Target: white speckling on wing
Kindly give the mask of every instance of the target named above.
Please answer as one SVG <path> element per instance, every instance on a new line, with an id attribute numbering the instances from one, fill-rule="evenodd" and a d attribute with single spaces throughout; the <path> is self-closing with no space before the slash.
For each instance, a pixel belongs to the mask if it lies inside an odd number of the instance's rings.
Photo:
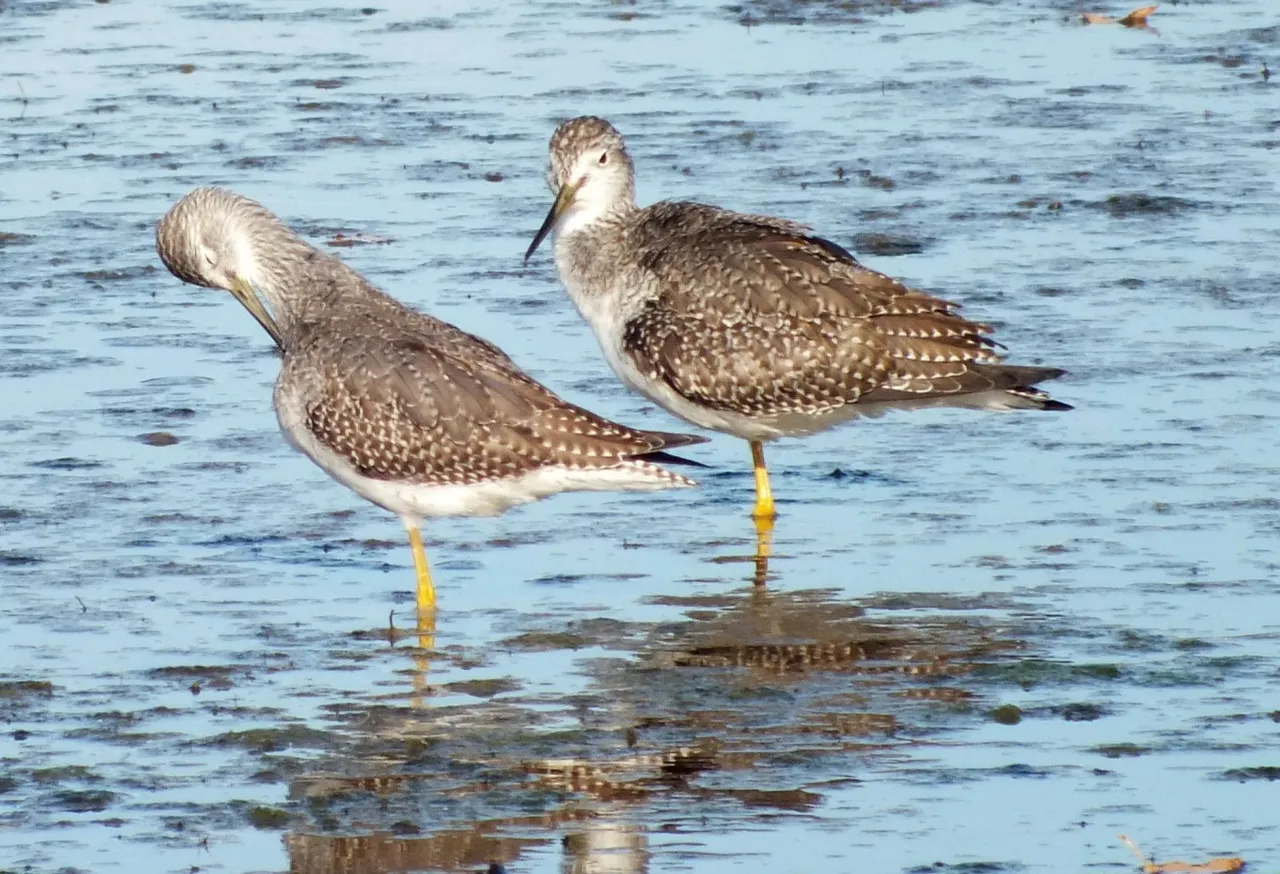
<path id="1" fill-rule="evenodd" d="M 337 258 L 311 246 L 258 203 L 226 189 L 204 188 L 189 193 L 167 213 L 157 229 L 157 246 L 168 268 L 185 281 L 230 289 L 246 281 L 266 298 L 277 339 L 284 361 L 273 393 L 279 421 L 290 442 L 338 480 L 364 497 L 408 519 L 435 515 L 488 514 L 561 491 L 605 489 L 646 490 L 693 484 L 644 459 L 657 451 L 704 441 L 698 436 L 634 430 L 567 403 L 523 372 L 496 345 L 404 306 L 379 290 Z"/>
<path id="2" fill-rule="evenodd" d="M 813 235 L 802 225 L 767 216 L 748 215 L 691 202 L 661 202 L 642 209 L 635 205 L 633 168 L 620 134 L 602 119 L 586 117 L 563 122 L 551 139 L 552 182 L 577 185 L 573 219 L 557 230 L 556 267 L 570 296 L 595 333 L 608 362 L 623 381 L 673 413 L 696 424 L 754 440 L 813 432 L 860 414 L 916 405 L 925 399 L 947 405 L 994 408 L 988 393 L 1008 393 L 1007 408 L 1040 408 L 1050 400 L 1030 384 L 1059 375 L 1058 369 L 1003 366 L 987 325 L 959 317 L 954 304 L 914 290 L 899 281 L 863 267 L 840 247 Z M 597 157 L 606 151 L 619 159 L 599 166 Z"/>

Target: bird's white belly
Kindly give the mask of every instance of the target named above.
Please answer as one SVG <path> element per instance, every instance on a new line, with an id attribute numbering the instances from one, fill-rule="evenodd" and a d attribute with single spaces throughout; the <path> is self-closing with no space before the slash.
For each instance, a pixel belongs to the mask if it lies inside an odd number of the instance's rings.
<path id="1" fill-rule="evenodd" d="M 282 396 L 276 392 L 276 410 L 281 429 L 291 445 L 314 462 L 331 477 L 367 500 L 392 512 L 406 520 L 451 516 L 478 516 L 495 515 L 513 507 L 566 491 L 615 490 L 645 491 L 693 485 L 691 480 L 671 475 L 655 465 L 639 461 L 621 461 L 612 467 L 583 469 L 559 465 L 548 465 L 516 476 L 470 483 L 426 484 L 369 477 L 361 473 L 343 457 L 315 438 L 306 424 L 306 417 L 296 398 Z"/>

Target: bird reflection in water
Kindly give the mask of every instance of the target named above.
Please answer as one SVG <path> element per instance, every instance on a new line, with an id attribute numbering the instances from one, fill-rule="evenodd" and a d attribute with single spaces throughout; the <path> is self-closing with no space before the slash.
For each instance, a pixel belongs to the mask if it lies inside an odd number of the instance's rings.
<path id="1" fill-rule="evenodd" d="M 338 774 L 298 776 L 290 786 L 290 799 L 320 831 L 349 834 L 292 834 L 286 840 L 293 873 L 350 874 L 373 872 L 522 870 L 559 852 L 562 874 L 638 874 L 649 871 L 655 820 L 697 833 L 703 810 L 721 810 L 731 819 L 735 801 L 749 818 L 765 810 L 810 815 L 827 799 L 831 781 L 811 779 L 820 762 L 844 762 L 849 752 L 906 760 L 914 756 L 922 734 L 937 734 L 940 719 L 964 719 L 984 672 L 1027 648 L 1014 621 L 993 621 L 989 611 L 1009 605 L 986 599 L 897 593 L 851 603 L 823 590 L 783 592 L 754 586 L 736 594 L 671 596 L 658 603 L 684 610 L 688 618 L 658 625 L 640 646 L 634 627 L 620 637 L 617 623 L 583 623 L 575 647 L 610 650 L 626 646 L 627 657 L 588 659 L 581 663 L 590 683 L 563 708 L 547 707 L 548 699 L 505 698 L 436 708 L 356 707 L 348 715 L 356 746 L 333 761 Z M 422 626 L 414 658 L 425 661 L 431 654 L 429 627 Z M 350 775 L 361 768 L 383 774 Z M 795 772 L 798 757 L 809 764 Z"/>
<path id="2" fill-rule="evenodd" d="M 285 837 L 291 874 L 392 874 L 422 871 L 478 871 L 487 874 L 508 874 L 509 867 L 529 854 L 550 849 L 557 841 L 551 835 L 563 828 L 567 829 L 559 842 L 563 855 L 560 868 L 566 874 L 643 874 L 648 871 L 649 854 L 647 837 L 642 828 L 611 817 L 606 811 L 591 811 L 570 806 L 545 814 L 478 821 L 467 828 L 454 828 L 423 837 L 410 822 L 396 823 L 396 829 L 361 835 L 320 835 L 297 833 Z M 530 832 L 546 831 L 546 836 L 523 836 Z"/>

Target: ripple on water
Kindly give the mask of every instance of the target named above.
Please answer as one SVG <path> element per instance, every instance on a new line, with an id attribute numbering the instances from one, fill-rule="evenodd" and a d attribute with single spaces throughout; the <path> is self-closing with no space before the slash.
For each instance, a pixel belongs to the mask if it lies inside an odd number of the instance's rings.
<path id="1" fill-rule="evenodd" d="M 1049 870 L 1129 863 L 1116 831 L 1185 859 L 1228 847 L 1263 868 L 1280 856 L 1273 815 L 1275 494 L 1273 361 L 1277 274 L 1267 255 L 1277 232 L 1274 85 L 1261 71 L 1277 38 L 1261 0 L 1161 9 L 1157 32 L 1077 25 L 1075 4 L 752 2 L 730 7 L 520 4 L 469 9 L 209 3 L 170 8 L 42 2 L 5 5 L 0 72 L 6 182 L 0 201 L 0 436 L 6 459 L 0 526 L 1 857 L 34 869 L 110 870 L 125 854 L 134 869 L 449 870 L 735 870 L 858 861 L 864 870 Z M 545 260 L 519 261 L 547 206 L 544 142 L 558 120 L 583 111 L 609 115 L 632 142 L 642 200 L 694 198 L 801 219 L 880 268 L 966 305 L 966 315 L 996 321 L 1015 361 L 1067 365 L 1055 392 L 1078 407 L 1069 417 L 891 416 L 770 449 L 781 515 L 767 568 L 754 561 L 745 447 L 725 438 L 698 449 L 708 469 L 700 492 L 655 496 L 567 496 L 494 520 L 444 520 L 426 529 L 443 605 L 438 629 L 414 627 L 407 551 L 398 522 L 340 490 L 282 444 L 269 405 L 276 357 L 258 328 L 222 293 L 179 286 L 154 260 L 153 222 L 187 188 L 216 182 L 245 190 L 401 298 L 491 339 L 567 398 L 640 426 L 676 427 L 611 377 Z"/>

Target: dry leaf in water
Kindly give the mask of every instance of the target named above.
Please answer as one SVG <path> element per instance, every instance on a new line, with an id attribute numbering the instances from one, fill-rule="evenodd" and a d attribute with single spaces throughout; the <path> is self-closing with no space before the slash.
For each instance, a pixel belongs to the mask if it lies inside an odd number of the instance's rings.
<path id="1" fill-rule="evenodd" d="M 1125 16 L 1119 20 L 1120 24 L 1127 27 L 1144 27 L 1148 26 L 1147 20 L 1151 14 L 1155 12 L 1158 8 L 1158 4 L 1156 4 L 1133 10 Z"/>
<path id="2" fill-rule="evenodd" d="M 1245 866 L 1244 860 L 1237 857 L 1219 857 L 1200 864 L 1196 864 L 1177 861 L 1161 863 L 1144 863 L 1142 869 L 1145 874 L 1232 874 L 1243 870 Z"/>
<path id="3" fill-rule="evenodd" d="M 1217 857 L 1200 864 L 1175 861 L 1159 863 L 1148 861 L 1132 840 L 1122 834 L 1118 836 L 1139 860 L 1143 874 L 1231 874 L 1244 870 L 1246 862 L 1242 859 L 1237 857 Z"/>
<path id="4" fill-rule="evenodd" d="M 1086 24 L 1097 24 L 1118 23 L 1124 26 L 1142 28 L 1149 26 L 1147 18 L 1159 8 L 1157 4 L 1136 9 L 1119 19 L 1100 13 L 1081 13 L 1081 21 Z"/>

